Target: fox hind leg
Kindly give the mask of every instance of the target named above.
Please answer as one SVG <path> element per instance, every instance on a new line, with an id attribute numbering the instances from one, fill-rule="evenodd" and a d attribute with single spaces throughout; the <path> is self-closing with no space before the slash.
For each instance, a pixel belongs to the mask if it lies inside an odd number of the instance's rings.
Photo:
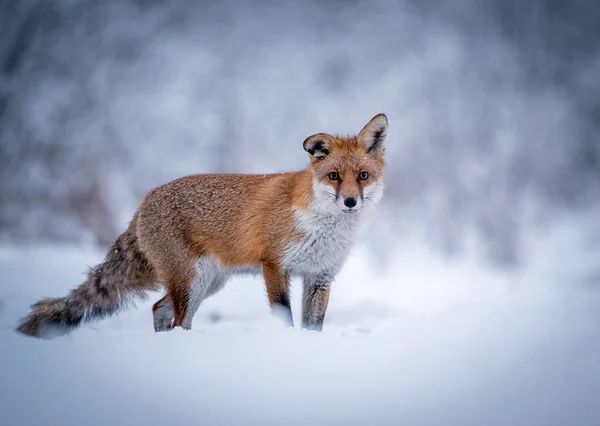
<path id="1" fill-rule="evenodd" d="M 206 256 L 197 260 L 193 273 L 188 269 L 185 274 L 173 274 L 166 280 L 167 294 L 153 306 L 154 327 L 156 331 L 168 331 L 178 326 L 189 331 L 192 327 L 192 321 L 202 301 L 222 289 L 227 281 L 228 275 L 219 262 Z"/>
<path id="2" fill-rule="evenodd" d="M 174 316 L 173 307 L 171 302 L 167 295 L 166 295 L 155 303 L 152 309 L 153 312 L 154 328 L 156 332 L 168 331 L 172 329 L 173 322 Z"/>
<path id="3" fill-rule="evenodd" d="M 166 290 L 166 296 L 154 305 L 155 330 L 167 330 L 177 327 L 182 327 L 188 311 L 190 291 L 196 276 L 195 268 L 197 257 L 184 243 L 165 245 L 161 240 L 150 240 L 150 250 L 145 251 L 151 263 L 155 266 L 158 280 L 162 282 Z M 172 321 L 169 327 L 169 320 L 172 314 Z M 169 240 L 176 243 L 177 239 Z"/>
<path id="4" fill-rule="evenodd" d="M 196 272 L 195 277 L 189 289 L 187 310 L 181 325 L 184 329 L 191 329 L 193 319 L 202 301 L 222 289 L 226 281 L 227 275 L 219 261 L 208 257 L 203 257 L 198 260 L 196 264 Z"/>

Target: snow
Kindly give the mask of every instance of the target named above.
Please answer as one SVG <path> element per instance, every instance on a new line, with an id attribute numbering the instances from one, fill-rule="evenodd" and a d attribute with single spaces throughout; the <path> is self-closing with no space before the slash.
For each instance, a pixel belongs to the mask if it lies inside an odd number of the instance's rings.
<path id="1" fill-rule="evenodd" d="M 43 246 L 24 248 L 0 245 L 0 425 L 157 425 L 194 423 L 208 425 L 334 424 L 353 425 L 597 425 L 600 421 L 600 316 L 600 294 L 589 283 L 599 251 L 583 250 L 591 231 L 579 221 L 555 227 L 553 232 L 529 238 L 528 263 L 522 270 L 504 272 L 484 266 L 474 250 L 461 259 L 442 260 L 417 243 L 406 243 L 389 266 L 374 263 L 365 247 L 357 247 L 334 285 L 323 334 L 282 328 L 269 314 L 262 282 L 252 277 L 235 278 L 222 292 L 203 303 L 194 321 L 194 330 L 155 334 L 152 329 L 151 305 L 160 296 L 159 292 L 119 315 L 49 342 L 23 337 L 12 331 L 19 317 L 27 313 L 27 306 L 43 296 L 60 296 L 82 279 L 87 267 L 97 263 L 104 254 L 85 247 Z M 294 282 L 293 295 L 294 317 L 299 318 L 300 283 Z"/>

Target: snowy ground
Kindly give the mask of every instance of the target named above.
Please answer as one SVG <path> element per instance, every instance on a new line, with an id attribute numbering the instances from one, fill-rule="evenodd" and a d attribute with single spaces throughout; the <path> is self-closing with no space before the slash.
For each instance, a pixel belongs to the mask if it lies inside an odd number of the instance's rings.
<path id="1" fill-rule="evenodd" d="M 378 275 L 364 248 L 357 248 L 334 286 L 323 334 L 281 328 L 269 315 L 262 283 L 256 278 L 239 278 L 201 307 L 191 332 L 153 333 L 150 308 L 158 293 L 118 316 L 78 330 L 71 335 L 51 341 L 28 339 L 11 332 L 18 318 L 27 312 L 27 306 L 43 296 L 60 296 L 82 279 L 87 266 L 98 263 L 103 253 L 75 247 L 0 248 L 0 424 L 8 426 L 33 425 L 171 425 L 182 424 L 223 425 L 318 424 L 363 425 L 561 425 L 600 425 L 600 279 L 597 273 L 599 251 L 588 250 L 590 236 L 597 237 L 599 229 L 569 222 L 549 233 L 530 238 L 527 269 L 503 274 L 483 266 L 476 256 L 445 262 L 417 245 L 405 245 L 391 265 Z M 299 284 L 294 282 L 294 316 L 299 314 Z"/>

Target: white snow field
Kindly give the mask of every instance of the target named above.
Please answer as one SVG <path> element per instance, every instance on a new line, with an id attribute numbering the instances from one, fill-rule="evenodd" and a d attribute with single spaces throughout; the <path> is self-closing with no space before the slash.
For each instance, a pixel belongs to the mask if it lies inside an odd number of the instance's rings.
<path id="1" fill-rule="evenodd" d="M 104 253 L 84 248 L 55 246 L 28 248 L 0 247 L 0 425 L 7 426 L 59 425 L 63 426 L 122 425 L 365 425 L 590 426 L 600 424 L 600 289 L 597 271 L 599 253 L 589 241 L 599 229 L 571 221 L 527 240 L 527 268 L 505 274 L 486 266 L 473 254 L 454 260 L 443 260 L 417 244 L 404 244 L 385 269 L 370 261 L 366 247 L 358 247 L 334 284 L 323 334 L 283 328 L 270 316 L 261 279 L 240 277 L 229 283 L 225 290 L 205 302 L 196 316 L 193 330 L 154 334 L 150 306 L 161 294 L 151 294 L 147 300 L 113 318 L 74 331 L 71 335 L 48 341 L 23 337 L 11 331 L 31 303 L 44 296 L 61 296 L 83 279 L 86 268 L 100 261 Z M 295 319 L 299 313 L 299 282 L 294 282 L 293 300 Z"/>

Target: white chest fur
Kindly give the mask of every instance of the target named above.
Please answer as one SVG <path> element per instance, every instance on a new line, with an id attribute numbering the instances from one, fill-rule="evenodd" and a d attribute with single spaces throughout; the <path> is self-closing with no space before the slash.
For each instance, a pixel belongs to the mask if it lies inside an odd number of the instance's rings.
<path id="1" fill-rule="evenodd" d="M 313 274 L 324 273 L 337 274 L 343 265 L 349 253 L 356 236 L 360 221 L 359 214 L 331 214 L 316 212 L 308 210 L 297 210 L 294 212 L 297 228 L 302 234 L 301 238 L 288 245 L 285 250 L 284 259 L 284 267 L 291 272 L 297 274 Z"/>

